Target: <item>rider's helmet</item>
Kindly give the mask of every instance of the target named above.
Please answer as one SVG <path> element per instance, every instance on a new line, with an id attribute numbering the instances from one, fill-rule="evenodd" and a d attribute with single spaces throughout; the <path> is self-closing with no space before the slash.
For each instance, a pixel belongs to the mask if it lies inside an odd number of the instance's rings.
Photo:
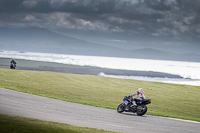
<path id="1" fill-rule="evenodd" d="M 139 87 L 138 92 L 143 92 L 143 90 L 144 89 L 140 88 Z"/>
<path id="2" fill-rule="evenodd" d="M 147 98 L 145 96 L 145 94 L 142 88 L 139 88 L 137 92 L 138 93 L 138 97 L 143 99 Z"/>

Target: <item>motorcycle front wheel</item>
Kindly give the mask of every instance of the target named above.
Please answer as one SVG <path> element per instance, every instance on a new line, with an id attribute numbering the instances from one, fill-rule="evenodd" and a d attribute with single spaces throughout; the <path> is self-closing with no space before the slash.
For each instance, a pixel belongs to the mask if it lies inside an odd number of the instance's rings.
<path id="1" fill-rule="evenodd" d="M 125 107 L 124 103 L 122 103 L 118 106 L 117 111 L 119 113 L 120 113 L 124 112 L 125 108 Z"/>
<path id="2" fill-rule="evenodd" d="M 140 105 L 137 107 L 137 111 L 136 114 L 140 116 L 144 115 L 147 111 L 147 106 L 145 105 Z"/>

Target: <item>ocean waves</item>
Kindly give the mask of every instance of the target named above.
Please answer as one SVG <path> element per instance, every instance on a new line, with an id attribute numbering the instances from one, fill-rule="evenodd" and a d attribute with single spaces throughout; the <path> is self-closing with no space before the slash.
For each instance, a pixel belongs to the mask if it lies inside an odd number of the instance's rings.
<path id="1" fill-rule="evenodd" d="M 195 86 L 196 85 L 200 85 L 199 80 L 200 82 L 200 63 L 196 62 L 192 62 L 172 61 L 157 60 L 141 59 L 125 58 L 105 57 L 89 56 L 69 55 L 61 54 L 39 53 L 29 52 L 9 51 L 0 51 L 0 57 L 6 58 L 10 58 L 21 59 L 37 61 L 52 62 L 59 63 L 76 65 L 83 66 L 91 66 L 104 68 L 117 69 L 125 70 L 144 71 L 149 71 L 166 73 L 180 75 L 185 80 L 179 81 L 175 80 L 171 79 L 172 78 L 166 80 L 165 78 L 159 79 L 160 78 L 155 79 L 154 77 L 154 81 L 163 82 L 173 83 L 184 82 L 188 85 L 188 82 L 196 82 Z M 136 79 L 141 80 L 145 80 L 148 78 L 144 77 L 134 77 Z M 124 76 L 120 78 L 126 78 L 128 77 Z M 119 78 L 122 75 L 118 75 Z"/>
<path id="2" fill-rule="evenodd" d="M 134 76 L 118 75 L 112 75 L 106 74 L 103 72 L 99 73 L 98 76 L 100 76 L 114 78 L 126 79 L 141 80 L 145 81 L 158 82 L 167 83 L 180 84 L 185 85 L 200 86 L 200 80 L 198 79 L 193 79 L 177 78 L 170 78 L 166 77 L 164 78 L 158 77 L 154 77 L 138 76 Z"/>

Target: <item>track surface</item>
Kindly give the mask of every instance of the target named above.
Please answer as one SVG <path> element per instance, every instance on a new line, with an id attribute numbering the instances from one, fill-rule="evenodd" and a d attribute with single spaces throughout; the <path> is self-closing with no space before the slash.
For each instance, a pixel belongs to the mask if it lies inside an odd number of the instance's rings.
<path id="1" fill-rule="evenodd" d="M 113 110 L 84 105 L 62 101 L 43 97 L 28 94 L 14 91 L 0 88 L 0 114 L 6 114 L 19 116 L 39 119 L 42 120 L 58 122 L 62 123 L 66 123 L 72 125 L 84 127 L 88 127 L 102 129 L 112 131 L 132 133 L 132 132 L 143 133 L 162 133 L 160 132 L 169 133 L 200 133 L 200 123 L 198 122 L 188 121 L 177 119 L 168 118 L 160 117 L 145 115 L 141 117 L 136 115 L 132 113 L 124 113 L 120 114 Z"/>

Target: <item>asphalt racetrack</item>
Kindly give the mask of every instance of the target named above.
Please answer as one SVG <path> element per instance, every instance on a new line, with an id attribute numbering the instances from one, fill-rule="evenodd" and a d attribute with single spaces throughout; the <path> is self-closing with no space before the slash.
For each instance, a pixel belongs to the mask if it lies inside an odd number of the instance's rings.
<path id="1" fill-rule="evenodd" d="M 138 116 L 132 113 L 119 113 L 115 110 L 107 109 L 96 107 L 84 105 L 53 99 L 28 94 L 0 88 L 0 114 L 16 115 L 17 116 L 33 118 L 42 120 L 58 122 L 78 126 L 84 127 L 88 127 L 102 129 L 111 131 L 133 133 L 133 132 L 142 133 L 200 133 L 200 122 L 189 121 L 185 120 L 161 117 L 146 115 L 142 116 Z"/>

